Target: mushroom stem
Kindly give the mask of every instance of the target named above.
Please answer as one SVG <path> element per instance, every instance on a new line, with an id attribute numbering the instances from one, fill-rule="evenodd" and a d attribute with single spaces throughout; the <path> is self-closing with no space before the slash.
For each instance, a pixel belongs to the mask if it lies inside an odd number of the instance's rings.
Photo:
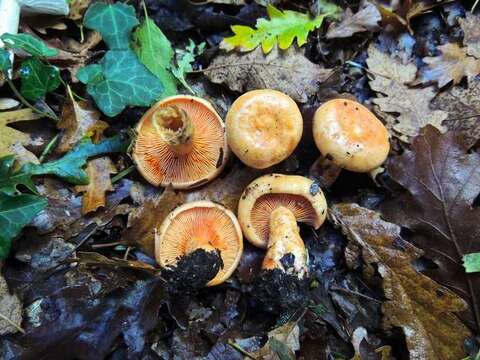
<path id="1" fill-rule="evenodd" d="M 185 111 L 175 106 L 167 106 L 156 110 L 153 114 L 152 121 L 155 128 L 162 140 L 166 142 L 177 155 L 184 155 L 190 153 L 193 148 L 193 144 L 192 140 L 194 133 L 194 127 L 193 123 Z"/>
<path id="2" fill-rule="evenodd" d="M 286 271 L 293 266 L 294 273 L 301 279 L 307 274 L 307 255 L 304 243 L 300 236 L 295 216 L 290 210 L 285 207 L 281 206 L 272 211 L 270 218 L 270 233 L 267 248 L 267 252 L 262 265 L 262 269 L 270 270 L 277 269 Z M 289 265 L 288 260 L 284 256 L 290 254 L 294 255 L 293 264 Z"/>

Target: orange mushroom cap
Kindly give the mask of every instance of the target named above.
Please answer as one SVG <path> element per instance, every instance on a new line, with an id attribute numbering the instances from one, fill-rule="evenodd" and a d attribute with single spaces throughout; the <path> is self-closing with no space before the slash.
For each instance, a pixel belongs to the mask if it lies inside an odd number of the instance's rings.
<path id="1" fill-rule="evenodd" d="M 210 103 L 198 97 L 182 95 L 167 98 L 155 104 L 142 118 L 137 126 L 137 136 L 132 156 L 139 171 L 147 181 L 156 186 L 171 186 L 177 189 L 187 189 L 203 185 L 217 176 L 222 170 L 227 160 L 228 152 L 224 123 Z M 184 146 L 181 153 L 160 135 L 155 119 L 159 109 L 170 109 L 173 114 L 171 119 L 166 119 L 167 130 L 184 141 L 188 141 L 188 147 Z M 187 118 L 189 122 L 183 121 L 181 117 L 175 118 L 175 112 Z M 189 134 L 185 139 L 181 138 L 185 133 Z M 178 133 L 184 131 L 183 135 Z"/>
<path id="2" fill-rule="evenodd" d="M 247 92 L 235 100 L 226 117 L 227 137 L 231 149 L 243 163 L 251 167 L 261 169 L 275 165 L 290 156 L 297 146 L 301 138 L 303 130 L 303 119 L 296 103 L 287 95 L 275 90 L 265 89 Z"/>
<path id="3" fill-rule="evenodd" d="M 335 99 L 327 102 L 318 108 L 314 116 L 313 131 L 315 142 L 322 155 L 331 160 L 339 167 L 356 172 L 368 172 L 380 166 L 387 158 L 390 148 L 388 131 L 379 119 L 364 106 L 357 102 L 345 99 Z"/>
<path id="4" fill-rule="evenodd" d="M 220 205 L 209 201 L 197 201 L 182 205 L 171 212 L 162 224 L 155 236 L 155 252 L 156 260 L 161 266 L 166 267 L 175 265 L 181 256 L 185 256 L 197 249 L 215 249 L 219 251 L 224 267 L 218 273 L 206 286 L 212 286 L 220 284 L 229 278 L 239 263 L 243 250 L 243 239 L 240 226 L 235 216 L 231 211 Z"/>

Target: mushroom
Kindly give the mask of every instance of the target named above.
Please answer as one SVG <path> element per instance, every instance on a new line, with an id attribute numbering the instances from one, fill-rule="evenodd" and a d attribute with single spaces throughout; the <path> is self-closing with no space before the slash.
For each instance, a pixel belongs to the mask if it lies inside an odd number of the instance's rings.
<path id="1" fill-rule="evenodd" d="M 275 165 L 290 156 L 297 146 L 301 138 L 303 130 L 303 119 L 298 107 L 294 101 L 287 95 L 275 90 L 266 89 L 247 92 L 235 100 L 226 117 L 227 136 L 230 148 L 242 162 L 251 167 L 261 169 Z"/>
<path id="2" fill-rule="evenodd" d="M 183 282 L 200 282 L 200 286 L 212 286 L 220 284 L 229 278 L 239 263 L 243 250 L 243 239 L 241 229 L 237 219 L 231 211 L 220 205 L 209 201 L 197 201 L 182 205 L 172 211 L 164 221 L 155 236 L 155 254 L 156 260 L 162 267 L 175 270 L 175 267 L 179 268 L 179 263 L 183 260 L 192 264 L 188 267 L 194 271 L 187 275 L 187 279 L 183 278 Z M 223 264 L 223 268 L 216 267 L 213 273 L 211 264 L 206 259 L 205 254 L 215 254 L 217 258 L 217 263 Z"/>
<path id="3" fill-rule="evenodd" d="M 188 189 L 200 186 L 210 181 L 218 175 L 224 167 L 228 156 L 228 147 L 226 139 L 224 123 L 210 103 L 200 98 L 192 96 L 180 95 L 167 98 L 155 104 L 141 119 L 137 127 L 137 136 L 132 156 L 139 171 L 147 181 L 156 186 L 171 186 L 176 189 Z"/>
<path id="4" fill-rule="evenodd" d="M 316 145 L 324 157 L 331 161 L 338 167 L 355 172 L 369 172 L 380 166 L 387 158 L 390 148 L 388 131 L 379 119 L 364 106 L 355 101 L 344 99 L 335 99 L 327 102 L 317 109 L 314 116 L 313 125 L 313 134 Z"/>

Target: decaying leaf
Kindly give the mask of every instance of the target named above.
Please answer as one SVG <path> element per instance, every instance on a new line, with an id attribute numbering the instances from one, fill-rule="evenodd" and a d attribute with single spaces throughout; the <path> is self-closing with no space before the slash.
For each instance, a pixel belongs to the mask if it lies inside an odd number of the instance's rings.
<path id="1" fill-rule="evenodd" d="M 118 268 L 116 267 L 122 268 L 133 269 L 145 272 L 149 274 L 153 274 L 158 273 L 158 269 L 153 266 L 140 261 L 133 260 L 129 260 L 113 258 L 109 258 L 98 253 L 92 252 L 78 252 L 76 258 L 71 261 L 80 264 L 78 265 L 87 266 L 104 266 Z"/>
<path id="2" fill-rule="evenodd" d="M 0 274 L 0 335 L 18 332 L 21 328 L 20 326 L 22 321 L 22 304 L 19 299 L 15 294 L 11 294 L 8 288 L 6 280 Z"/>
<path id="3" fill-rule="evenodd" d="M 467 48 L 461 47 L 455 43 L 447 43 L 447 44 L 436 47 L 441 52 L 441 56 L 423 58 L 423 61 L 429 66 L 421 71 L 421 79 L 422 83 L 437 82 L 440 88 L 453 81 L 453 84 L 458 84 L 465 77 L 471 80 L 480 73 L 480 59 L 467 55 Z"/>
<path id="4" fill-rule="evenodd" d="M 453 313 L 465 310 L 467 306 L 465 302 L 451 291 L 415 270 L 411 262 L 421 256 L 423 252 L 411 244 L 403 240 L 400 235 L 400 226 L 382 220 L 378 213 L 361 207 L 356 204 L 336 204 L 330 210 L 330 216 L 335 225 L 339 226 L 352 243 L 360 247 L 362 258 L 368 265 L 372 266 L 376 265 L 383 280 L 383 288 L 386 299 L 382 307 L 385 330 L 394 327 L 401 327 L 405 335 L 411 360 L 437 359 L 460 359 L 466 356 L 463 344 L 465 340 L 471 333 L 468 329 Z"/>
<path id="5" fill-rule="evenodd" d="M 470 303 L 474 315 L 469 319 L 473 326 L 478 325 L 480 313 L 480 274 L 465 274 L 462 264 L 462 256 L 468 253 L 480 251 L 480 222 L 480 208 L 472 206 L 480 191 L 480 153 L 467 153 L 469 147 L 460 133 L 448 132 L 442 136 L 436 128 L 428 126 L 423 133 L 412 141 L 412 150 L 407 151 L 402 155 L 391 159 L 387 165 L 387 171 L 394 180 L 407 190 L 405 194 L 386 204 L 383 210 L 388 219 L 409 228 L 414 232 L 413 241 L 427 252 L 428 257 L 435 261 L 439 268 L 427 272 L 433 278 L 456 292 Z"/>
<path id="6" fill-rule="evenodd" d="M 463 43 L 467 49 L 467 54 L 475 57 L 480 59 L 480 16 L 467 12 L 465 19 L 459 19 L 460 25 L 464 33 Z"/>
<path id="7" fill-rule="evenodd" d="M 214 83 L 226 83 L 231 90 L 241 92 L 257 89 L 269 88 L 281 91 L 287 94 L 297 101 L 303 103 L 307 101 L 309 97 L 317 92 L 319 83 L 326 80 L 332 73 L 333 69 L 325 69 L 320 66 L 309 61 L 300 50 L 293 48 L 286 51 L 281 51 L 275 47 L 268 55 L 264 55 L 260 48 L 245 54 L 230 53 L 217 56 L 205 71 L 205 75 Z"/>
<path id="8" fill-rule="evenodd" d="M 279 327 L 274 329 L 268 333 L 268 341 L 264 346 L 253 354 L 254 357 L 264 360 L 296 360 L 295 351 L 300 350 L 299 333 L 299 328 L 296 322 L 291 321 Z"/>
<path id="9" fill-rule="evenodd" d="M 106 196 L 106 192 L 114 190 L 111 182 L 110 175 L 115 174 L 117 170 L 110 158 L 106 156 L 89 161 L 88 163 L 86 171 L 88 175 L 89 181 L 88 185 L 77 186 L 75 191 L 84 192 L 82 203 L 82 214 L 84 215 L 94 211 L 101 207 L 105 206 Z"/>
<path id="10" fill-rule="evenodd" d="M 68 18 L 75 21 L 78 21 L 82 19 L 84 14 L 89 6 L 91 2 L 91 0 L 71 0 L 69 3 L 70 11 L 68 15 Z"/>
<path id="11" fill-rule="evenodd" d="M 386 117 L 387 125 L 395 131 L 401 139 L 407 141 L 409 137 L 417 135 L 420 129 L 429 123 L 442 131 L 446 130 L 442 123 L 448 115 L 445 111 L 433 110 L 430 107 L 430 103 L 437 93 L 434 87 L 416 88 L 411 88 L 407 85 L 415 80 L 417 68 L 414 64 L 403 64 L 397 59 L 393 58 L 382 52 L 373 45 L 369 45 L 367 63 L 370 70 L 373 74 L 373 79 L 370 80 L 370 87 L 378 93 L 373 102 L 379 106 L 381 111 L 388 113 L 398 113 L 399 115 L 395 117 Z"/>
<path id="12" fill-rule="evenodd" d="M 329 27 L 326 36 L 328 39 L 337 38 L 346 38 L 351 36 L 356 33 L 366 31 L 374 31 L 380 29 L 378 24 L 382 19 L 381 14 L 377 7 L 368 1 L 364 0 L 361 4 L 357 13 L 353 14 L 349 8 L 344 12 L 343 19 L 338 23 L 332 23 Z"/>
<path id="13" fill-rule="evenodd" d="M 367 330 L 363 327 L 359 327 L 355 329 L 352 335 L 352 344 L 355 350 L 355 355 L 351 360 L 362 360 L 371 359 L 386 360 L 390 360 L 394 359 L 391 355 L 391 350 L 392 350 L 390 346 L 379 346 L 375 344 L 371 344 Z"/>

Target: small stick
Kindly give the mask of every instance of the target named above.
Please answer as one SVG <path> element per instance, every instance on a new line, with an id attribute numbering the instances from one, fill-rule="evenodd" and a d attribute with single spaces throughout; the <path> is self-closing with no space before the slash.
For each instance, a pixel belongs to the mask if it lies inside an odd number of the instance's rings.
<path id="1" fill-rule="evenodd" d="M 235 342 L 230 339 L 228 339 L 227 344 L 229 345 L 242 354 L 250 359 L 257 360 L 259 360 L 256 358 L 252 355 L 246 351 L 241 347 L 235 343 Z"/>
<path id="2" fill-rule="evenodd" d="M 7 322 L 8 323 L 12 326 L 16 328 L 17 330 L 23 334 L 25 334 L 26 333 L 24 329 L 22 328 L 21 327 L 6 316 L 1 313 L 0 314 L 0 318 Z"/>

